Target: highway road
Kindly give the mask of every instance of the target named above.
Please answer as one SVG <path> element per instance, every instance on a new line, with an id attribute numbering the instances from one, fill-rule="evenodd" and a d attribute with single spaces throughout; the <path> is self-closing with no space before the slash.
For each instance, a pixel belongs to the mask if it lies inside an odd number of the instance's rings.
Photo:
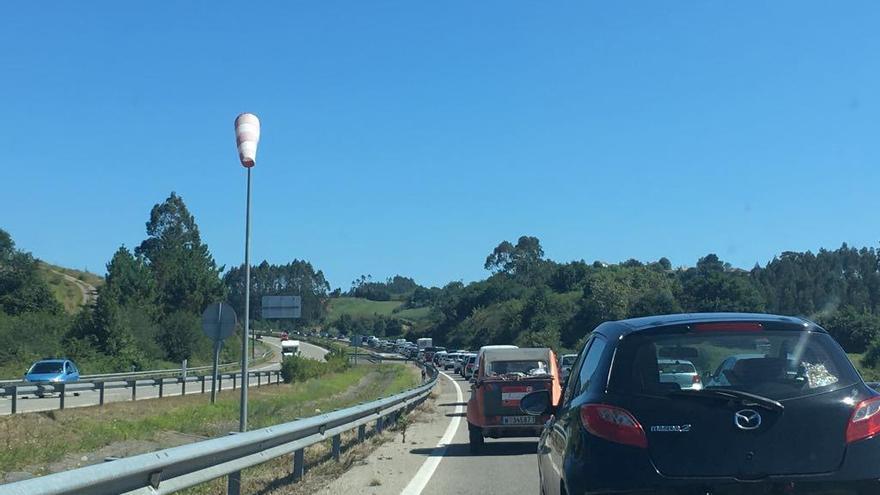
<path id="1" fill-rule="evenodd" d="M 31 396 L 19 396 L 17 407 L 19 413 L 55 410 L 59 408 L 60 398 L 56 395 L 51 397 L 38 398 Z M 69 393 L 65 397 L 65 408 L 85 407 L 98 404 L 99 398 L 97 391 L 83 391 L 76 395 Z M 276 338 L 266 337 L 262 340 L 271 347 L 273 351 L 268 363 L 253 367 L 251 371 L 267 371 L 280 369 L 280 340 Z M 127 388 L 105 389 L 105 402 L 131 401 L 131 389 Z M 301 341 L 301 355 L 308 358 L 323 361 L 325 355 L 330 351 Z M 153 399 L 159 396 L 159 386 L 137 385 L 137 400 Z M 163 396 L 181 396 L 181 386 L 177 384 L 166 383 L 163 387 Z M 11 399 L 5 398 L 0 398 L 0 415 L 6 415 L 11 414 Z M 186 384 L 186 395 L 201 393 L 200 382 L 191 382 Z M 221 383 L 221 390 L 233 390 L 233 384 L 232 379 L 224 379 Z M 249 380 L 250 386 L 257 386 L 258 378 L 254 377 Z M 206 382 L 206 393 L 210 393 L 210 377 Z M 263 377 L 258 381 L 265 385 L 267 378 Z"/>
<path id="2" fill-rule="evenodd" d="M 464 402 L 470 397 L 470 384 L 451 372 L 443 375 L 439 384 L 439 395 L 434 401 L 434 410 L 408 428 L 406 444 L 398 440 L 382 445 L 363 462 L 356 465 L 319 492 L 320 495 L 382 495 L 401 494 L 405 495 L 486 494 L 535 495 L 538 491 L 537 459 L 537 438 L 486 439 L 482 453 L 476 455 L 470 454 Z"/>
<path id="3" fill-rule="evenodd" d="M 476 494 L 497 493 L 499 486 L 504 486 L 504 494 L 524 494 L 533 495 L 538 493 L 537 468 L 537 438 L 486 439 L 482 452 L 477 455 L 470 454 L 467 424 L 464 402 L 456 401 L 454 384 L 461 388 L 463 399 L 467 400 L 470 395 L 470 383 L 451 373 L 446 376 L 456 378 L 442 380 L 441 395 L 437 401 L 438 407 L 450 421 L 460 420 L 449 443 L 445 448 L 436 448 L 429 453 L 416 450 L 412 453 L 440 459 L 425 487 L 419 491 L 413 490 L 405 493 L 409 495 Z M 420 479 L 413 479 L 417 484 Z M 412 488 L 419 488 L 416 483 Z"/>

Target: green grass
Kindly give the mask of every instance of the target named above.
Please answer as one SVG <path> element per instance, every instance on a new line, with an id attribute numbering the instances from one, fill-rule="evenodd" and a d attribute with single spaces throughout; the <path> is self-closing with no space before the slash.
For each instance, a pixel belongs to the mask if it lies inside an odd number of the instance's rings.
<path id="1" fill-rule="evenodd" d="M 418 308 L 406 309 L 393 313 L 393 316 L 403 319 L 415 322 L 429 320 L 431 317 L 432 311 L 430 307 Z"/>
<path id="2" fill-rule="evenodd" d="M 104 284 L 104 278 L 97 274 L 87 271 L 68 268 L 50 264 L 41 261 L 40 264 L 61 272 L 78 279 L 97 288 Z"/>
<path id="3" fill-rule="evenodd" d="M 860 353 L 847 353 L 848 356 L 865 381 L 873 382 L 874 381 L 880 381 L 880 370 L 867 367 L 862 364 L 862 359 L 864 355 Z"/>
<path id="4" fill-rule="evenodd" d="M 358 318 L 369 317 L 374 315 L 391 316 L 394 310 L 403 304 L 401 301 L 373 301 L 363 298 L 342 297 L 329 299 L 328 308 L 328 318 L 331 322 L 343 314 L 347 314 L 354 318 Z"/>
<path id="5" fill-rule="evenodd" d="M 236 428 L 239 413 L 238 392 L 222 392 L 214 406 L 208 403 L 208 394 L 202 395 L 110 404 L 102 408 L 96 407 L 74 409 L 43 414 L 25 414 L 0 418 L 0 473 L 36 466 L 45 466 L 70 454 L 90 453 L 115 442 L 154 439 L 161 433 L 170 431 L 207 437 L 223 436 Z M 362 366 L 299 383 L 254 389 L 249 400 L 249 423 L 252 428 L 260 428 L 346 407 L 403 391 L 418 384 L 419 379 L 412 367 L 395 364 L 378 366 Z"/>
<path id="6" fill-rule="evenodd" d="M 68 313 L 75 313 L 81 308 L 83 300 L 81 291 L 78 285 L 74 282 L 67 279 L 62 275 L 56 272 L 60 272 L 75 278 L 93 286 L 97 287 L 103 284 L 103 278 L 97 275 L 87 272 L 51 265 L 41 261 L 38 264 L 38 270 L 40 275 L 46 282 L 55 297 Z"/>

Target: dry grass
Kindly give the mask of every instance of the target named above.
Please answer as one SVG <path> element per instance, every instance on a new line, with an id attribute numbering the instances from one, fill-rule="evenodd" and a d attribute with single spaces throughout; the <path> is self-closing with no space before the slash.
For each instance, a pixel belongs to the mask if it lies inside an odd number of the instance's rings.
<path id="1" fill-rule="evenodd" d="M 214 406 L 209 404 L 209 394 L 131 402 L 110 403 L 104 406 L 0 417 L 0 474 L 23 469 L 34 474 L 43 474 L 50 471 L 50 466 L 72 454 L 96 452 L 116 443 L 138 441 L 160 443 L 154 448 L 162 448 L 161 432 L 174 432 L 196 437 L 216 437 L 237 429 L 238 415 L 238 392 L 223 391 Z M 313 415 L 316 410 L 329 411 L 395 393 L 411 387 L 414 383 L 411 372 L 400 364 L 378 367 L 357 367 L 343 372 L 291 385 L 269 386 L 252 390 L 250 394 L 250 424 L 254 429 Z"/>

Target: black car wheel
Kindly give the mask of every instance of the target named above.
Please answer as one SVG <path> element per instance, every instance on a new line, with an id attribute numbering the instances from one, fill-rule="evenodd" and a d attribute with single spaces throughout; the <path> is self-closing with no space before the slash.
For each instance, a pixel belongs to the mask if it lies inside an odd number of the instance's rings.
<path id="1" fill-rule="evenodd" d="M 477 427 L 473 425 L 469 424 L 469 436 L 470 452 L 473 454 L 478 454 L 482 448 L 484 443 L 484 439 L 482 433 L 481 428 Z"/>

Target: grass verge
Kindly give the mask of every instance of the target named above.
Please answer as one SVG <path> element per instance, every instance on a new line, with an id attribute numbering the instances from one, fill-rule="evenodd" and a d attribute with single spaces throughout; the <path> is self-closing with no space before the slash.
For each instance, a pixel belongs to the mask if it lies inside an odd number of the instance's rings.
<path id="1" fill-rule="evenodd" d="M 97 407 L 0 417 L 0 475 L 23 469 L 32 474 L 44 474 L 55 470 L 73 468 L 77 465 L 52 466 L 83 453 L 102 452 L 100 456 L 111 455 L 104 448 L 122 442 L 161 440 L 162 433 L 174 432 L 191 436 L 196 439 L 224 435 L 237 428 L 239 406 L 238 393 L 223 392 L 213 406 L 209 404 L 207 395 L 176 397 L 132 403 L 113 403 L 101 408 Z M 252 390 L 249 403 L 249 422 L 252 429 L 278 424 L 390 395 L 412 387 L 420 381 L 413 368 L 397 364 L 393 365 L 354 367 L 343 372 L 326 375 L 316 379 L 288 385 L 270 386 Z"/>

